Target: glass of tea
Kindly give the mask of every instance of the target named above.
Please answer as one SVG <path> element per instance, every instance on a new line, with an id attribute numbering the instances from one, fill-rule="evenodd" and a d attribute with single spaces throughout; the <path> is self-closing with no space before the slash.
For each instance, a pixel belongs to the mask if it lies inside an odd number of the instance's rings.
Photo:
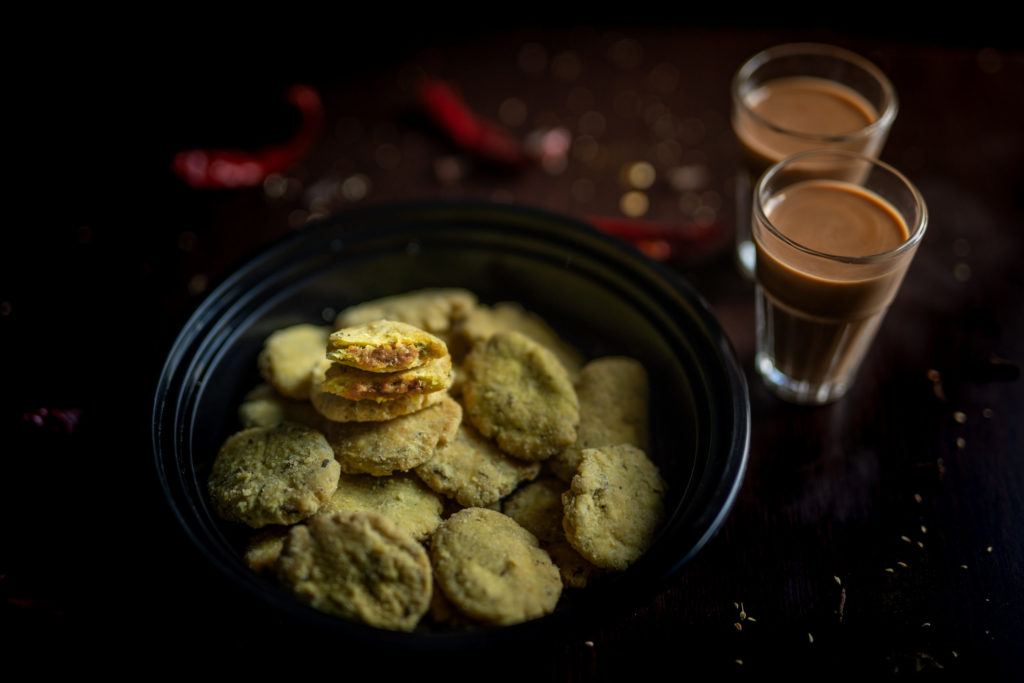
<path id="1" fill-rule="evenodd" d="M 839 398 L 849 389 L 925 233 L 928 217 L 925 201 L 915 186 L 898 170 L 872 156 L 839 150 L 819 150 L 795 154 L 769 168 L 760 178 L 753 193 L 752 230 L 755 247 L 756 317 L 756 369 L 772 392 L 785 400 L 802 404 L 826 404 Z"/>
<path id="2" fill-rule="evenodd" d="M 753 275 L 756 252 L 752 239 L 749 218 L 752 185 L 768 167 L 795 153 L 817 149 L 845 149 L 876 157 L 880 154 L 898 111 L 897 97 L 892 84 L 881 70 L 865 58 L 837 46 L 812 43 L 794 43 L 772 47 L 753 56 L 738 69 L 731 83 L 731 122 L 739 152 L 740 162 L 736 179 L 736 257 L 740 271 L 747 276 Z"/>

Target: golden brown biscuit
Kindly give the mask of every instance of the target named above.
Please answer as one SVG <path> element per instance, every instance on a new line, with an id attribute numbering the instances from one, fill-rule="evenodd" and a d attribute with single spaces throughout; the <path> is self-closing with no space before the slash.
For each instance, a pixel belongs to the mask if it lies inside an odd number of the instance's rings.
<path id="1" fill-rule="evenodd" d="M 649 447 L 649 384 L 646 370 L 640 362 L 631 358 L 619 356 L 609 356 L 590 361 L 582 368 L 576 388 L 579 404 L 580 419 L 575 442 L 550 460 L 548 464 L 552 471 L 565 482 L 571 481 L 579 464 L 580 453 L 583 449 L 626 443 L 634 445 L 646 452 Z"/>
<path id="2" fill-rule="evenodd" d="M 459 611 L 477 621 L 490 624 L 513 624 L 542 616 L 553 611 L 561 594 L 562 586 L 558 569 L 540 546 L 536 537 L 507 516 L 497 511 L 475 507 L 463 509 L 445 520 L 435 533 L 431 542 L 430 555 L 438 587 Z"/>
<path id="3" fill-rule="evenodd" d="M 560 337 L 548 324 L 544 319 L 515 302 L 506 301 L 496 303 L 492 306 L 478 305 L 456 322 L 450 335 L 453 353 L 460 358 L 478 343 L 485 341 L 498 332 L 516 331 L 524 334 L 552 351 L 561 362 L 574 381 L 584 360 L 580 351 Z"/>
<path id="4" fill-rule="evenodd" d="M 599 567 L 620 570 L 633 563 L 646 551 L 662 521 L 664 513 L 663 500 L 666 488 L 657 467 L 642 450 L 628 444 L 582 450 L 580 464 L 568 490 L 562 497 L 564 510 L 563 527 L 567 540 L 586 560 Z"/>
<path id="5" fill-rule="evenodd" d="M 426 394 L 447 390 L 453 384 L 452 360 L 449 354 L 431 360 L 422 365 L 406 370 L 391 372 L 374 372 L 358 369 L 333 362 L 325 368 L 322 380 L 317 376 L 320 390 L 351 400 L 381 400 Z"/>
<path id="6" fill-rule="evenodd" d="M 415 469 L 416 474 L 432 489 L 456 501 L 464 507 L 485 507 L 493 504 L 512 491 L 522 482 L 535 478 L 540 473 L 540 464 L 516 460 L 501 451 L 469 424 L 462 421 L 453 440 L 439 447 L 432 458 Z"/>
<path id="7" fill-rule="evenodd" d="M 435 334 L 446 332 L 451 326 L 453 321 L 458 320 L 477 304 L 476 294 L 460 288 L 427 288 L 380 298 L 354 305 L 341 311 L 335 319 L 335 329 L 358 325 L 381 319 L 385 319 L 407 323 L 428 332 Z"/>
<path id="8" fill-rule="evenodd" d="M 327 346 L 327 357 L 334 362 L 361 370 L 373 372 L 393 372 L 412 369 L 448 355 L 448 350 L 444 341 L 434 335 L 403 322 L 386 320 L 378 320 L 365 324 L 339 329 L 329 334 Z"/>
<path id="9" fill-rule="evenodd" d="M 298 598 L 316 609 L 385 629 L 412 631 L 429 607 L 433 583 L 429 557 L 421 544 L 383 515 L 365 510 L 317 516 L 291 529 L 276 565 L 277 575 L 282 586 Z"/>
<path id="10" fill-rule="evenodd" d="M 468 418 L 483 435 L 493 439 L 503 451 L 518 458 L 531 461 L 543 461 L 574 443 L 579 416 L 576 392 L 565 369 L 551 351 L 521 333 L 515 332 L 499 332 L 473 348 L 464 361 L 466 376 L 462 389 L 462 397 Z"/>
<path id="11" fill-rule="evenodd" d="M 530 483 L 520 488 L 503 501 L 502 511 L 537 537 L 541 544 L 559 568 L 564 586 L 572 588 L 584 588 L 599 576 L 600 570 L 581 556 L 566 540 L 563 528 L 564 511 L 561 496 L 568 486 L 558 478 L 548 477 Z"/>
<path id="12" fill-rule="evenodd" d="M 244 428 L 256 426 L 269 427 L 285 422 L 295 422 L 323 431 L 326 421 L 313 407 L 308 398 L 304 400 L 289 398 L 276 392 L 269 383 L 261 383 L 246 394 L 238 410 L 239 421 Z"/>
<path id="13" fill-rule="evenodd" d="M 224 519 L 244 523 L 255 528 L 276 524 L 294 524 L 314 514 L 335 491 L 340 473 L 340 467 L 328 442 L 322 433 L 306 426 L 293 423 L 283 423 L 272 427 L 251 427 L 235 433 L 224 442 L 213 463 L 208 483 L 210 498 L 217 513 Z"/>
<path id="14" fill-rule="evenodd" d="M 388 420 L 417 411 L 444 400 L 447 396 L 446 392 L 440 391 L 423 394 L 407 395 L 386 399 L 375 399 L 353 400 L 345 398 L 324 390 L 323 383 L 326 371 L 332 363 L 325 358 L 314 368 L 310 393 L 310 401 L 316 411 L 331 421 L 340 422 L 363 422 Z"/>
<path id="15" fill-rule="evenodd" d="M 262 376 L 280 394 L 287 397 L 299 399 L 308 399 L 312 369 L 317 361 L 325 356 L 329 327 L 309 324 L 298 324 L 274 331 L 266 339 L 257 360 L 258 367 Z"/>
<path id="16" fill-rule="evenodd" d="M 273 571 L 289 531 L 289 527 L 277 526 L 266 528 L 251 539 L 244 553 L 244 559 L 247 565 L 256 572 L 268 573 Z"/>
<path id="17" fill-rule="evenodd" d="M 366 510 L 378 513 L 390 519 L 417 540 L 426 541 L 442 521 L 443 502 L 441 496 L 429 488 L 415 475 L 400 472 L 389 476 L 378 477 L 364 474 L 342 474 L 336 491 L 317 514 L 322 515 L 340 511 Z"/>
<path id="18" fill-rule="evenodd" d="M 351 474 L 364 473 L 383 477 L 396 471 L 407 471 L 432 459 L 439 444 L 447 443 L 454 435 L 462 418 L 462 407 L 455 401 L 445 395 L 439 402 L 415 412 L 382 421 L 368 422 L 328 423 L 326 436 L 343 471 Z"/>

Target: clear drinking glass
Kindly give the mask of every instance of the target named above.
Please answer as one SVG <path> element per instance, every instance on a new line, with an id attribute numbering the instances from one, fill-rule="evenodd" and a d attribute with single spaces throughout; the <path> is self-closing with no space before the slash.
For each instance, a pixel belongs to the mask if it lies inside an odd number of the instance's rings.
<path id="1" fill-rule="evenodd" d="M 876 157 L 880 154 L 898 110 L 896 94 L 890 81 L 880 69 L 859 55 L 835 46 L 811 43 L 795 43 L 772 47 L 753 56 L 739 68 L 731 83 L 732 123 L 740 158 L 736 181 L 736 257 L 741 273 L 753 276 L 755 252 L 748 221 L 753 184 L 769 166 L 793 154 L 814 149 L 845 149 Z"/>
<path id="2" fill-rule="evenodd" d="M 903 279 L 927 227 L 927 209 L 923 198 L 913 184 L 897 170 L 871 156 L 837 150 L 819 150 L 794 155 L 771 167 L 759 180 L 753 193 L 752 227 L 756 254 L 756 368 L 772 392 L 785 400 L 805 404 L 823 404 L 838 399 L 848 390 Z"/>

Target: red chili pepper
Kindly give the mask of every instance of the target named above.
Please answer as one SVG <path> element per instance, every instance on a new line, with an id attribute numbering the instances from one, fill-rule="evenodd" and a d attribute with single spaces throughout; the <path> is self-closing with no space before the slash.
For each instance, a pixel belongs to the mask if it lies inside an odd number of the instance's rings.
<path id="1" fill-rule="evenodd" d="M 287 91 L 287 101 L 298 109 L 301 115 L 301 124 L 295 135 L 285 142 L 266 146 L 254 151 L 239 149 L 194 149 L 182 151 L 176 154 L 172 163 L 172 170 L 192 187 L 199 189 L 248 187 L 260 185 L 268 175 L 284 171 L 305 154 L 320 131 L 324 117 L 321 99 L 316 90 L 306 85 L 294 85 Z"/>
<path id="2" fill-rule="evenodd" d="M 691 259 L 705 254 L 718 245 L 722 240 L 724 233 L 720 224 L 712 222 L 696 222 L 688 224 L 671 224 L 641 219 L 620 217 L 588 216 L 585 220 L 600 231 L 627 241 L 653 259 L 661 261 L 671 261 L 681 259 Z"/>
<path id="3" fill-rule="evenodd" d="M 457 146 L 478 157 L 487 161 L 510 167 L 520 167 L 532 161 L 524 146 L 502 126 L 474 113 L 452 86 L 438 79 L 426 78 L 420 82 L 417 95 L 420 105 L 431 119 Z"/>

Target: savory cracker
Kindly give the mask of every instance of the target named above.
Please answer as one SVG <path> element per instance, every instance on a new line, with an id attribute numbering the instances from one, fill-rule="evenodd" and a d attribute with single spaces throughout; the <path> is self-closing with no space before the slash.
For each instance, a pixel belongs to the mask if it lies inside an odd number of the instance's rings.
<path id="1" fill-rule="evenodd" d="M 297 324 L 274 331 L 265 340 L 257 360 L 258 367 L 262 376 L 279 393 L 289 398 L 306 399 L 309 395 L 312 369 L 316 362 L 325 356 L 327 340 L 330 331 L 328 327 L 309 324 Z"/>
<path id="2" fill-rule="evenodd" d="M 248 566 L 256 572 L 265 573 L 272 572 L 283 547 L 289 531 L 289 527 L 276 526 L 266 528 L 251 539 L 244 553 L 243 558 Z"/>
<path id="3" fill-rule="evenodd" d="M 666 486 L 656 466 L 643 451 L 631 444 L 621 445 L 582 450 L 580 464 L 568 490 L 562 497 L 564 510 L 563 527 L 568 541 L 585 559 L 599 567 L 620 570 L 630 565 L 647 550 L 663 518 Z"/>
<path id="4" fill-rule="evenodd" d="M 626 443 L 634 445 L 646 452 L 649 448 L 649 380 L 644 366 L 636 359 L 620 356 L 607 356 L 590 361 L 582 369 L 576 386 L 580 419 L 575 442 L 548 461 L 550 469 L 565 482 L 571 481 L 579 464 L 580 453 L 583 449 Z"/>
<path id="5" fill-rule="evenodd" d="M 224 442 L 213 463 L 208 483 L 210 498 L 217 513 L 225 519 L 244 523 L 255 528 L 276 524 L 294 524 L 314 514 L 335 491 L 340 473 L 340 465 L 335 459 L 333 450 L 322 433 L 306 426 L 292 423 L 284 423 L 271 427 L 251 427 L 235 433 Z"/>
<path id="6" fill-rule="evenodd" d="M 566 540 L 562 522 L 564 514 L 562 496 L 567 487 L 565 483 L 553 476 L 529 483 L 515 491 L 502 504 L 502 511 L 530 532 L 534 534 L 560 570 L 563 583 L 568 588 L 584 588 L 599 575 L 600 570 L 581 556 Z"/>
<path id="7" fill-rule="evenodd" d="M 437 446 L 453 438 L 462 418 L 462 408 L 457 402 L 444 395 L 439 402 L 417 411 L 388 420 L 371 422 L 329 422 L 326 429 L 326 437 L 343 472 L 352 474 L 361 473 L 384 476 L 396 471 L 406 471 L 424 463 L 434 457 Z"/>
<path id="8" fill-rule="evenodd" d="M 562 586 L 558 569 L 540 546 L 536 537 L 509 517 L 499 512 L 483 508 L 473 507 L 461 510 L 445 520 L 435 533 L 431 541 L 430 554 L 437 586 L 460 612 L 479 622 L 490 624 L 512 624 L 540 617 L 553 611 L 561 594 Z"/>
<path id="9" fill-rule="evenodd" d="M 512 491 L 522 482 L 534 479 L 540 473 L 540 463 L 530 463 L 517 460 L 505 454 L 469 424 L 463 422 L 459 426 L 454 438 L 446 444 L 438 448 L 430 460 L 416 468 L 415 472 L 432 489 L 456 501 L 464 507 L 485 507 L 493 504 Z"/>
<path id="10" fill-rule="evenodd" d="M 381 319 L 361 325 L 343 328 L 330 333 L 327 342 L 327 357 L 336 363 L 365 371 L 380 373 L 407 370 L 419 367 L 426 363 L 448 355 L 448 350 L 444 341 L 434 335 L 406 323 Z"/>
<path id="11" fill-rule="evenodd" d="M 564 367 L 550 350 L 520 332 L 499 332 L 473 348 L 464 361 L 466 376 L 461 392 L 469 420 L 482 434 L 493 439 L 504 452 L 519 458 L 532 461 L 545 460 L 574 442 L 579 419 L 578 402 L 575 390 Z"/>
<path id="12" fill-rule="evenodd" d="M 426 541 L 442 521 L 443 504 L 442 497 L 428 487 L 415 475 L 399 472 L 389 476 L 377 477 L 364 474 L 342 474 L 336 491 L 317 514 L 322 515 L 340 511 L 366 510 L 378 513 L 390 519 L 417 540 Z"/>
<path id="13" fill-rule="evenodd" d="M 431 360 L 422 365 L 410 369 L 391 372 L 378 372 L 363 370 L 333 362 L 325 370 L 319 386 L 323 391 L 351 400 L 377 399 L 388 399 L 432 393 L 447 390 L 453 384 L 452 360 L 449 354 Z"/>
<path id="14" fill-rule="evenodd" d="M 276 565 L 278 578 L 283 587 L 302 601 L 316 609 L 385 629 L 412 631 L 429 608 L 433 583 L 429 558 L 423 545 L 381 514 L 365 511 L 353 511 L 317 516 L 291 529 Z"/>
<path id="15" fill-rule="evenodd" d="M 478 303 L 475 293 L 459 288 L 427 288 L 381 298 L 354 305 L 343 310 L 335 318 L 335 329 L 354 326 L 382 319 L 407 323 L 430 333 L 436 334 L 448 331 L 454 322 L 462 317 Z"/>
<path id="16" fill-rule="evenodd" d="M 496 333 L 515 331 L 524 334 L 553 352 L 569 373 L 571 378 L 575 379 L 583 362 L 583 355 L 579 350 L 567 342 L 541 317 L 515 302 L 505 301 L 488 306 L 480 304 L 471 310 L 454 325 L 451 335 L 451 341 L 455 355 L 460 358 L 475 345 L 488 339 Z"/>
<path id="17" fill-rule="evenodd" d="M 440 391 L 422 394 L 403 395 L 394 398 L 354 400 L 344 398 L 325 390 L 323 386 L 326 370 L 333 364 L 325 358 L 314 368 L 310 393 L 310 402 L 319 414 L 334 422 L 363 422 L 388 420 L 417 411 L 442 401 L 447 397 L 446 392 Z"/>
<path id="18" fill-rule="evenodd" d="M 325 419 L 317 412 L 308 399 L 302 400 L 290 398 L 280 394 L 268 383 L 261 383 L 247 393 L 238 409 L 239 421 L 244 428 L 256 426 L 269 427 L 285 422 L 294 422 L 312 427 L 319 430 L 324 428 Z"/>

